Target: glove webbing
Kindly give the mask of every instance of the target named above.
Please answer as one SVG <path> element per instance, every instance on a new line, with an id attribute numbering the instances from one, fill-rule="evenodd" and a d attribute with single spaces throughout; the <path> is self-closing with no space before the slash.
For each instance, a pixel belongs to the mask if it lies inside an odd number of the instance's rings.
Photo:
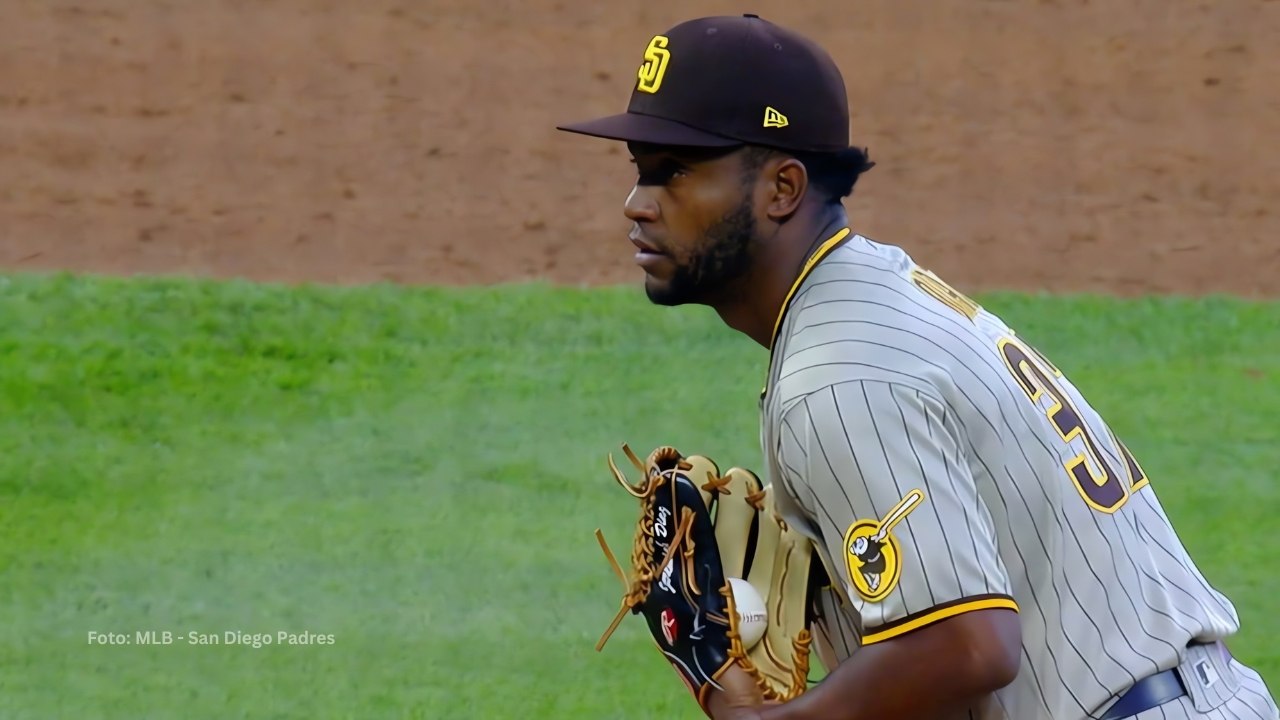
<path id="1" fill-rule="evenodd" d="M 596 650 L 601 651 L 628 611 L 641 603 L 648 594 L 653 581 L 661 575 L 681 544 L 685 545 L 683 559 L 690 588 L 696 595 L 701 595 L 692 566 L 695 548 L 690 535 L 694 513 L 685 507 L 672 544 L 663 560 L 655 570 L 649 561 L 653 548 L 653 538 L 648 528 L 653 528 L 654 516 L 653 504 L 646 503 L 641 522 L 637 524 L 631 560 L 635 573 L 630 582 L 608 545 L 601 531 L 597 528 L 595 535 L 608 561 L 624 586 L 624 595 L 619 611 L 596 645 Z M 659 463 L 679 459 L 681 454 L 674 447 L 666 446 L 656 449 L 651 455 L 647 467 L 626 443 L 621 447 L 630 461 L 641 473 L 643 479 L 635 484 L 629 483 L 614 462 L 612 456 L 608 456 L 608 464 L 617 482 L 636 499 L 646 500 L 669 479 L 669 473 L 692 470 L 692 464 L 680 459 L 673 469 L 664 472 L 658 469 Z M 707 482 L 699 487 L 714 496 L 720 494 L 731 494 L 727 487 L 732 481 L 731 476 L 717 477 L 708 471 Z M 765 491 L 747 494 L 745 500 L 757 509 L 761 509 Z M 731 615 L 731 623 L 736 627 L 736 615 Z"/>
<path id="2" fill-rule="evenodd" d="M 653 505 L 646 502 L 643 519 L 637 526 L 632 555 L 632 565 L 636 572 L 630 583 L 598 528 L 595 533 L 605 555 L 624 586 L 624 594 L 619 611 L 596 645 L 596 651 L 600 651 L 629 611 L 644 601 L 654 579 L 659 578 L 683 542 L 687 546 L 683 557 L 686 563 L 691 563 L 694 549 L 689 534 L 694 516 L 691 510 L 684 508 L 670 548 L 656 570 L 647 559 L 653 552 L 653 537 L 647 529 L 653 527 L 654 515 Z M 641 500 L 648 499 L 668 478 L 667 474 L 693 468 L 688 462 L 681 461 L 671 470 L 663 472 L 657 469 L 658 462 L 680 458 L 676 448 L 666 447 L 655 450 L 651 457 L 651 471 L 647 468 L 625 443 L 622 448 L 631 461 L 642 473 L 643 480 L 634 485 L 627 481 L 610 456 L 609 465 L 615 478 L 629 494 Z M 694 586 L 694 593 L 701 594 L 700 590 Z M 692 580 L 694 574 L 690 571 L 687 576 Z"/>

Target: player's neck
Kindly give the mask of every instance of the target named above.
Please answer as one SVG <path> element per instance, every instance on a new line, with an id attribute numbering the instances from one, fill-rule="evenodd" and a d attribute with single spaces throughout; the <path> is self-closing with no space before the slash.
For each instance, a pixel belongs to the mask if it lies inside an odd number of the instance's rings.
<path id="1" fill-rule="evenodd" d="M 730 293 L 726 300 L 712 305 L 726 325 L 746 335 L 766 349 L 771 348 L 774 329 L 784 301 L 807 261 L 823 243 L 849 224 L 843 205 L 819 208 L 810 215 L 796 217 L 781 227 L 775 235 L 762 245 L 751 272 L 742 278 L 735 292 Z"/>

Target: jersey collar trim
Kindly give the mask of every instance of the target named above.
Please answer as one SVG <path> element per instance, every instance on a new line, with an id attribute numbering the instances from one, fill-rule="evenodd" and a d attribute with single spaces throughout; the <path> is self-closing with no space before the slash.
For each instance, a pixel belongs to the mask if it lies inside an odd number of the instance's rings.
<path id="1" fill-rule="evenodd" d="M 770 352 L 776 346 L 777 336 L 794 295 L 813 269 L 822 259 L 828 255 L 852 232 L 847 226 L 825 241 L 808 259 L 789 290 L 779 310 L 772 333 L 770 343 Z"/>

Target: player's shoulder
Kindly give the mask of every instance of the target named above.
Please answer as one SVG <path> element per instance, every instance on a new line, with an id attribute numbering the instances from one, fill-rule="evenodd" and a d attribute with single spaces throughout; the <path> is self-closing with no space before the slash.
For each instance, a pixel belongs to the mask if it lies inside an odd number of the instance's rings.
<path id="1" fill-rule="evenodd" d="M 787 340 L 827 327 L 830 334 L 853 337 L 863 334 L 875 335 L 886 329 L 913 329 L 921 333 L 971 334 L 981 339 L 1007 330 L 1000 318 L 989 312 L 969 295 L 915 260 L 904 248 L 855 234 L 844 244 L 821 261 L 801 284 L 788 312 Z"/>
<path id="2" fill-rule="evenodd" d="M 867 286 L 846 289 L 866 293 L 876 287 L 894 283 L 907 275 L 916 264 L 904 248 L 875 240 L 860 234 L 855 233 L 820 261 L 805 280 L 800 290 L 807 293 L 832 285 L 838 286 L 827 290 L 837 290 L 840 283 Z"/>
<path id="3" fill-rule="evenodd" d="M 780 364 L 776 381 L 783 396 L 799 397 L 830 385 L 863 381 L 899 384 L 926 392 L 938 392 L 955 378 L 957 366 L 978 362 L 989 346 L 992 317 L 975 302 L 917 263 L 903 248 L 856 236 L 821 261 L 799 289 L 785 320 L 779 349 Z"/>
<path id="4" fill-rule="evenodd" d="M 858 317 L 872 319 L 892 318 L 894 322 L 928 319 L 937 314 L 938 307 L 932 306 L 929 302 L 940 281 L 935 274 L 923 267 L 902 247 L 877 241 L 855 234 L 845 243 L 819 262 L 798 288 L 790 312 L 801 319 L 801 326 L 816 316 L 857 314 Z"/>
<path id="5" fill-rule="evenodd" d="M 930 271 L 921 266 L 902 248 L 855 235 L 845 244 L 823 259 L 800 285 L 788 311 L 782 336 L 792 349 L 808 347 L 816 342 L 882 340 L 884 336 L 912 332 L 924 335 L 961 332 L 980 314 L 981 308 Z"/>

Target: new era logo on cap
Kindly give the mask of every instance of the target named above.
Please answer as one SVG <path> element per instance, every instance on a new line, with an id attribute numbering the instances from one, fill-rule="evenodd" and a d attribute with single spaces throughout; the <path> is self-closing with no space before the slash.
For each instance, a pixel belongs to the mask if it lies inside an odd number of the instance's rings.
<path id="1" fill-rule="evenodd" d="M 765 112 L 763 126 L 766 128 L 781 128 L 786 127 L 789 123 L 787 117 L 773 107 L 766 107 Z"/>

